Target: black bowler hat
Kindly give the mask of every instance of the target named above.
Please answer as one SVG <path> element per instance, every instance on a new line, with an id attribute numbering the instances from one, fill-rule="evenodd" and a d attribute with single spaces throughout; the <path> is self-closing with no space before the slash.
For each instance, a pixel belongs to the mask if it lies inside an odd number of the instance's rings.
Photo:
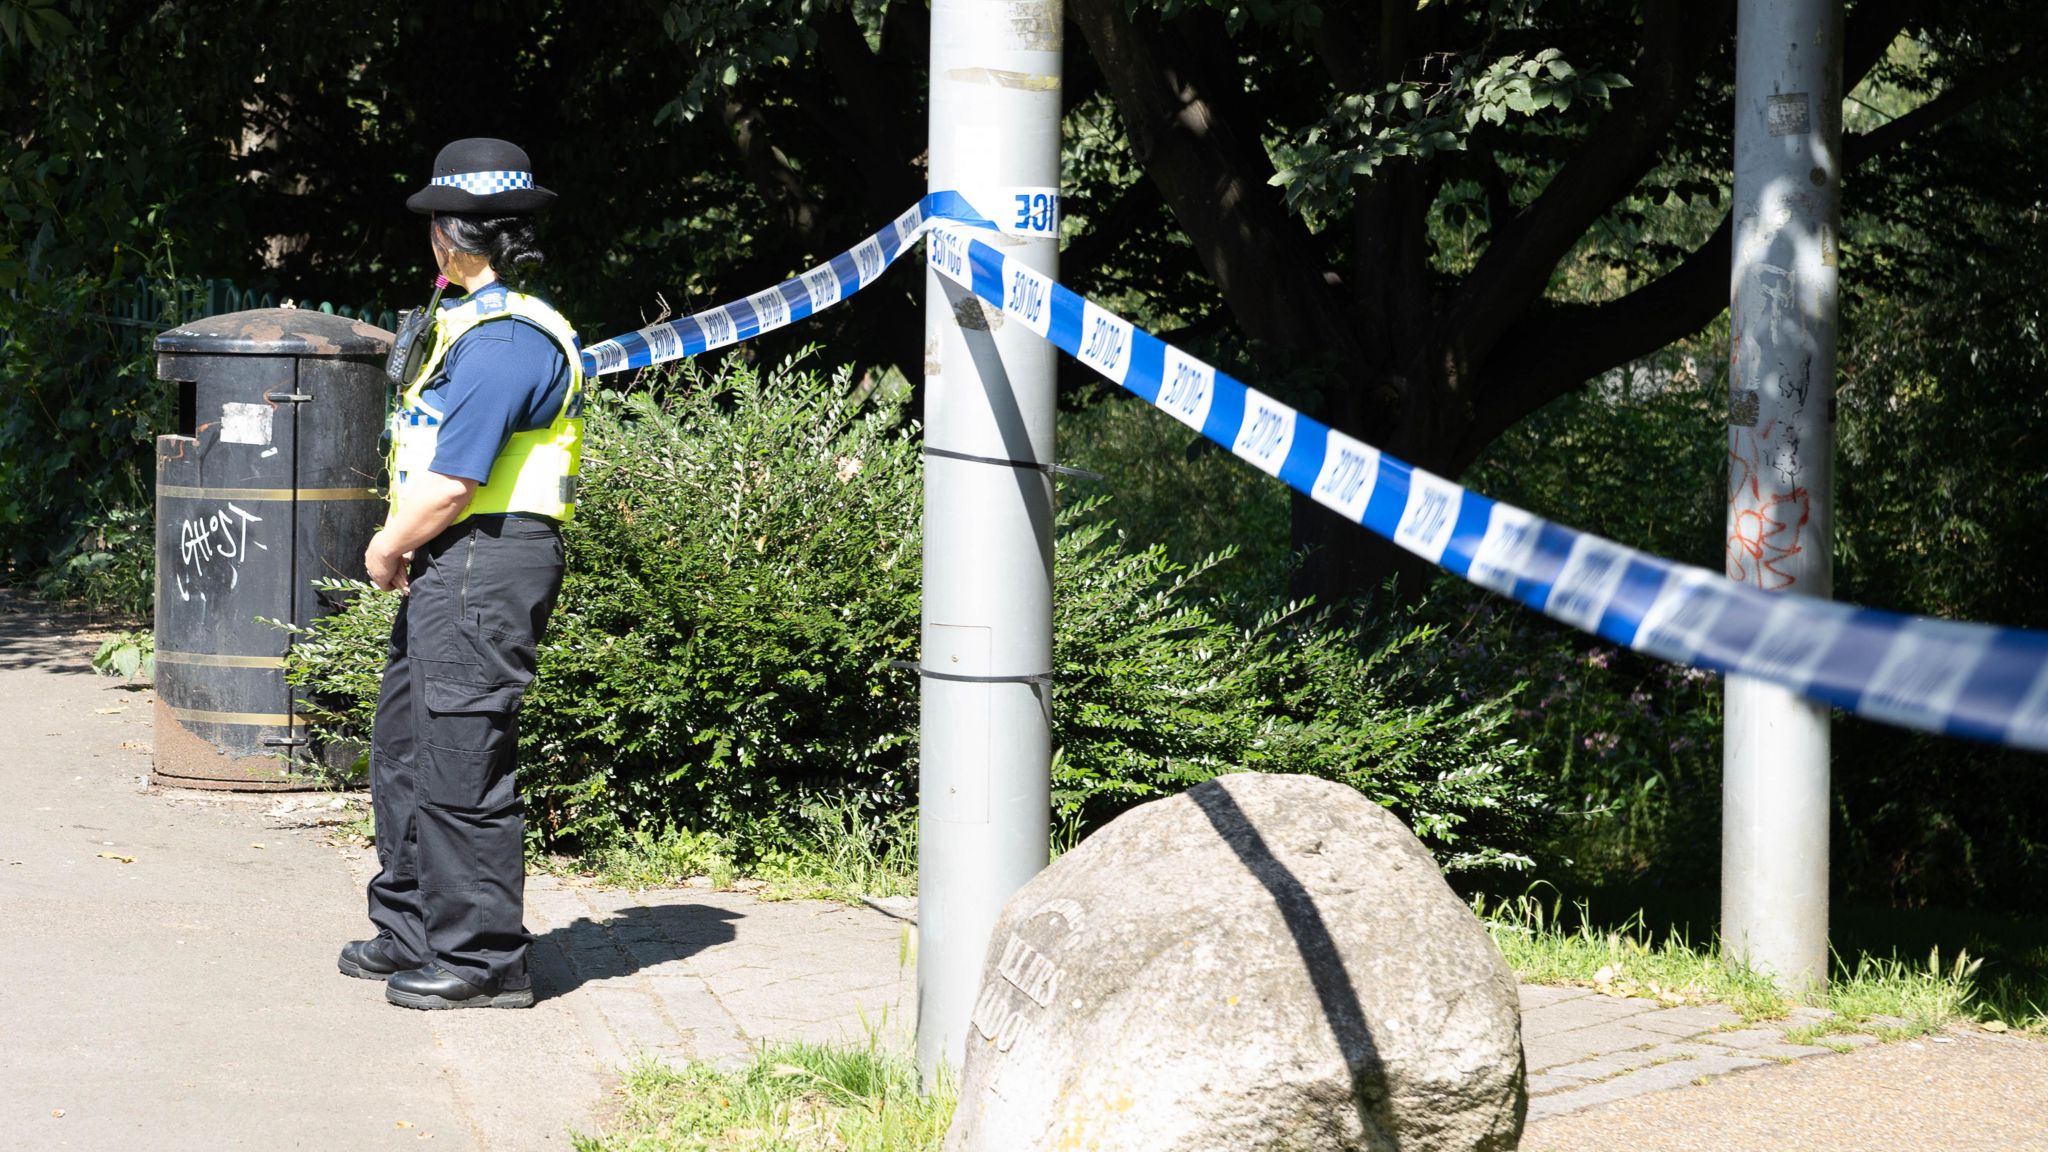
<path id="1" fill-rule="evenodd" d="M 407 208 L 424 215 L 435 212 L 532 213 L 550 206 L 556 194 L 535 184 L 529 156 L 516 145 L 494 138 L 467 138 L 450 143 L 436 155 L 431 183 L 407 199 Z"/>

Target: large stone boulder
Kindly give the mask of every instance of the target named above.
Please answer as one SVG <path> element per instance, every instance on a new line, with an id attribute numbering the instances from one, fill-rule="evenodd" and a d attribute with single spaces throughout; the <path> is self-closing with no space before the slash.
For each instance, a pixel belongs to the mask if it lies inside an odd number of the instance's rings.
<path id="1" fill-rule="evenodd" d="M 1238 773 L 1135 809 L 1098 831 L 1025 886 L 1008 904 L 994 931 L 972 1025 L 947 1152 L 1173 1152 L 1506 1150 L 1516 1147 L 1526 1109 L 1516 985 L 1484 929 L 1443 879 L 1425 848 L 1394 816 L 1345 786 L 1307 777 Z"/>

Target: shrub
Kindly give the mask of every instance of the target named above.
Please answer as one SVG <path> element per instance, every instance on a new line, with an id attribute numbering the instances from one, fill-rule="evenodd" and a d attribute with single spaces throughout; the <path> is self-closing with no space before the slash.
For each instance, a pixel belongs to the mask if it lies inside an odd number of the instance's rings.
<path id="1" fill-rule="evenodd" d="M 1169 560 L 1162 544 L 1133 550 L 1088 501 L 1066 512 L 1059 546 L 1055 625 L 1054 742 L 1062 752 L 1053 779 L 1055 808 L 1062 817 L 1088 827 L 1138 801 L 1184 788 L 1221 773 L 1244 770 L 1302 773 L 1347 783 L 1398 814 L 1450 864 L 1520 863 L 1527 818 L 1542 806 L 1523 767 L 1523 749 L 1505 736 L 1506 698 L 1460 701 L 1455 676 L 1417 676 L 1417 655 L 1440 631 L 1398 616 L 1367 629 L 1293 602 L 1255 616 L 1186 594 L 1189 586 L 1232 557 L 1227 552 L 1186 567 Z"/>
<path id="2" fill-rule="evenodd" d="M 149 611 L 153 593 L 152 462 L 154 433 L 167 426 L 175 392 L 152 379 L 150 355 L 108 320 L 113 282 L 80 276 L 26 281 L 0 300 L 0 579 L 32 583 L 40 594 L 143 615 Z"/>
<path id="3" fill-rule="evenodd" d="M 568 538 L 569 573 L 522 717 L 522 781 L 538 842 L 586 847 L 714 833 L 751 867 L 828 843 L 819 812 L 841 827 L 896 828 L 915 801 L 917 682 L 889 662 L 915 657 L 919 624 L 921 471 L 916 438 L 893 405 L 850 398 L 849 379 L 785 365 L 764 376 L 731 360 L 714 376 L 688 365 L 641 392 L 600 394 L 590 412 L 583 498 Z M 1137 549 L 1115 530 L 1101 499 L 1063 510 L 1056 552 L 1054 734 L 1056 815 L 1073 830 L 1091 826 L 1132 804 L 1235 769 L 1302 772 L 1347 782 L 1398 810 L 1454 864 L 1515 860 L 1539 796 L 1530 788 L 1520 746 L 1503 737 L 1504 701 L 1464 698 L 1449 672 L 1420 676 L 1414 656 L 1436 633 L 1411 622 L 1370 631 L 1293 604 L 1264 612 L 1202 598 L 1190 589 L 1229 555 L 1181 566 L 1156 545 Z M 360 739 L 367 731 L 393 598 L 373 592 L 317 626 L 295 647 L 288 672 L 324 706 L 323 732 Z"/>

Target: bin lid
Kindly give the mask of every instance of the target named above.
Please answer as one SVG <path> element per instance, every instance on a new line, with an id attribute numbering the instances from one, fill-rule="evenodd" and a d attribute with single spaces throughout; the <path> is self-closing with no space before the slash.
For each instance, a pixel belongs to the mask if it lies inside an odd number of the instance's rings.
<path id="1" fill-rule="evenodd" d="M 311 309 L 266 308 L 236 312 L 201 319 L 158 334 L 154 344 L 157 352 L 325 357 L 386 356 L 391 346 L 394 334 L 365 322 Z"/>

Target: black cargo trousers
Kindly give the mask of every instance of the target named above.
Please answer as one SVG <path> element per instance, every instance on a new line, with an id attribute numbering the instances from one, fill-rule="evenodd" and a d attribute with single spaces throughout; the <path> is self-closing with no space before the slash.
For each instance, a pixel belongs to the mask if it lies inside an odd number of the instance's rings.
<path id="1" fill-rule="evenodd" d="M 394 958 L 438 966 L 481 987 L 525 988 L 528 933 L 523 924 L 523 814 L 515 779 L 518 706 L 536 670 L 537 652 L 561 584 L 565 558 L 558 528 L 549 520 L 478 515 L 452 526 L 416 552 L 409 570 L 410 593 L 402 602 L 391 634 L 373 731 L 370 777 L 380 871 L 368 888 L 369 919 L 393 941 Z"/>

